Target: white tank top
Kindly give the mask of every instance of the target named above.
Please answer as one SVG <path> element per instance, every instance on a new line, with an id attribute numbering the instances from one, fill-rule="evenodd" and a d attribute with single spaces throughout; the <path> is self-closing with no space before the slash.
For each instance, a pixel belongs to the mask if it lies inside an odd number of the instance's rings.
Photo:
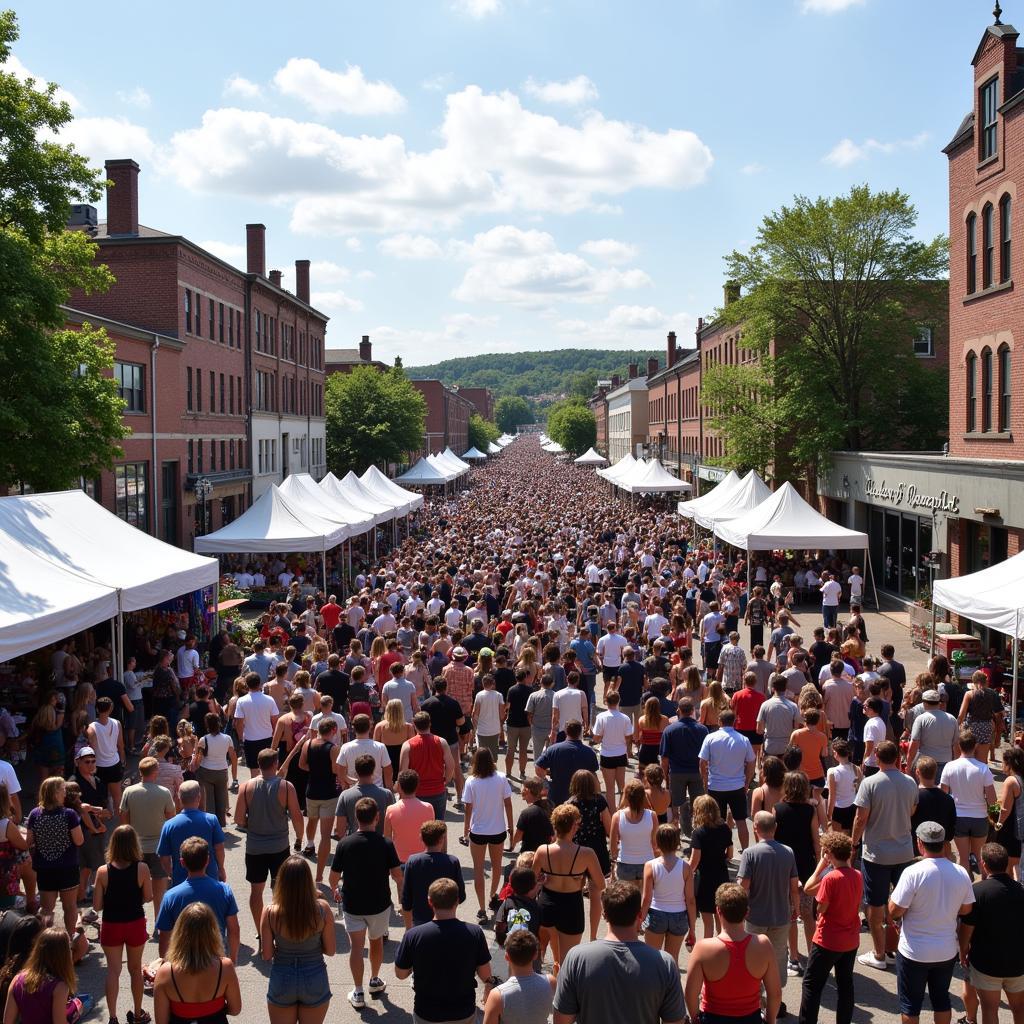
<path id="1" fill-rule="evenodd" d="M 849 807 L 854 803 L 856 783 L 856 771 L 851 764 L 840 764 L 829 769 L 827 773 L 827 780 L 831 790 L 835 791 L 835 807 L 844 809 Z"/>
<path id="2" fill-rule="evenodd" d="M 199 740 L 199 745 L 203 755 L 201 766 L 212 771 L 226 770 L 229 764 L 227 753 L 232 744 L 230 737 L 222 732 L 217 734 L 208 734 Z"/>
<path id="3" fill-rule="evenodd" d="M 95 750 L 97 767 L 104 768 L 119 764 L 120 758 L 117 742 L 120 730 L 120 723 L 111 717 L 104 726 L 99 720 L 93 721 L 92 726 L 95 737 Z"/>
<path id="4" fill-rule="evenodd" d="M 620 846 L 618 860 L 625 864 L 643 864 L 652 858 L 651 837 L 655 814 L 649 809 L 645 809 L 639 822 L 634 823 L 629 820 L 627 809 L 619 814 L 619 826 Z"/>
<path id="5" fill-rule="evenodd" d="M 688 862 L 678 857 L 671 871 L 667 868 L 661 856 L 652 861 L 653 890 L 651 908 L 665 913 L 677 913 L 685 910 L 685 873 L 688 868 Z"/>

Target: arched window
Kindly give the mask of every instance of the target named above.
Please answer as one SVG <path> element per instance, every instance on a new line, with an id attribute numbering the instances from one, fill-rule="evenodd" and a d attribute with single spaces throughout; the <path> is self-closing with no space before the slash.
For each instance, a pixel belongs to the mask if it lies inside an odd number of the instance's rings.
<path id="1" fill-rule="evenodd" d="M 1012 219 L 1011 206 L 1011 197 L 1005 193 L 1000 200 L 999 206 L 1000 224 L 1000 282 L 1008 282 L 1011 278 Z"/>
<path id="2" fill-rule="evenodd" d="M 989 288 L 993 282 L 994 260 L 994 209 L 991 203 L 987 203 L 982 210 L 982 288 Z"/>
<path id="3" fill-rule="evenodd" d="M 976 292 L 977 274 L 977 234 L 976 215 L 972 212 L 968 217 L 966 222 L 967 232 L 967 294 Z"/>
<path id="4" fill-rule="evenodd" d="M 977 425 L 976 410 L 977 356 L 972 352 L 967 355 L 966 364 L 966 433 L 975 433 Z"/>
<path id="5" fill-rule="evenodd" d="M 982 393 L 982 424 L 981 428 L 984 433 L 992 430 L 992 405 L 993 383 L 993 357 L 991 349 L 984 348 L 981 355 Z"/>
<path id="6" fill-rule="evenodd" d="M 999 432 L 1008 432 L 1011 428 L 1011 404 L 1012 400 L 1011 379 L 1011 353 L 1009 347 L 1004 345 L 998 352 L 999 374 L 999 405 L 998 428 Z"/>

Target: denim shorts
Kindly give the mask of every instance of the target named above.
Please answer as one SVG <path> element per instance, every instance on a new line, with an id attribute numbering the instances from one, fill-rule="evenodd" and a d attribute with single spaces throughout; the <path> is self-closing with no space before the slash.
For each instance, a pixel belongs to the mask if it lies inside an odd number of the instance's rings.
<path id="1" fill-rule="evenodd" d="M 864 898 L 869 907 L 886 907 L 892 889 L 898 881 L 902 871 L 906 868 L 907 864 L 885 865 L 862 859 Z"/>
<path id="2" fill-rule="evenodd" d="M 632 864 L 619 861 L 616 864 L 616 876 L 619 881 L 642 881 L 645 864 Z"/>
<path id="3" fill-rule="evenodd" d="M 930 1000 L 932 1012 L 936 1014 L 947 1012 L 951 1009 L 949 990 L 957 958 L 939 962 L 916 962 L 896 952 L 897 991 L 900 1010 L 903 1015 L 915 1017 L 920 1016 L 926 990 Z"/>
<path id="4" fill-rule="evenodd" d="M 292 958 L 284 958 L 273 962 L 270 973 L 267 999 L 270 1004 L 285 1007 L 298 1005 L 312 1007 L 323 1005 L 331 999 L 332 993 L 324 960 L 303 960 Z"/>
<path id="5" fill-rule="evenodd" d="M 687 911 L 673 912 L 666 912 L 650 908 L 643 924 L 644 929 L 658 935 L 667 933 L 676 936 L 684 936 L 690 930 Z"/>

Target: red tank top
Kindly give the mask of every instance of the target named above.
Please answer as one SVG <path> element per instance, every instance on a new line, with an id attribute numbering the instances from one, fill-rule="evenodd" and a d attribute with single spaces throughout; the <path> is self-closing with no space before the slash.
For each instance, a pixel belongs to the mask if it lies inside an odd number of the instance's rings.
<path id="1" fill-rule="evenodd" d="M 445 791 L 444 768 L 444 754 L 439 740 L 430 733 L 414 735 L 409 741 L 409 767 L 419 774 L 419 785 L 417 791 L 420 796 L 438 796 Z"/>
<path id="2" fill-rule="evenodd" d="M 729 966 L 724 976 L 715 982 L 704 976 L 701 1007 L 704 1012 L 731 1017 L 741 1017 L 757 1012 L 760 1008 L 761 980 L 750 974 L 745 963 L 746 950 L 753 936 L 748 936 L 738 943 L 718 937 L 730 954 Z"/>

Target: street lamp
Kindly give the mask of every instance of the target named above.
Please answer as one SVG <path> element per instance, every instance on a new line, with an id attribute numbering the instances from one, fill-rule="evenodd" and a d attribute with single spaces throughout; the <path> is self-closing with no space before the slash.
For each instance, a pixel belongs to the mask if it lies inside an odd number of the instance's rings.
<path id="1" fill-rule="evenodd" d="M 929 552 L 923 562 L 929 571 L 929 588 L 931 604 L 931 625 L 930 648 L 930 657 L 934 657 L 936 642 L 935 638 L 937 617 L 937 612 L 934 597 L 934 586 L 935 572 L 940 566 L 940 552 L 934 550 Z M 933 529 L 933 539 L 935 534 Z"/>
<path id="2" fill-rule="evenodd" d="M 209 532 L 208 507 L 207 503 L 213 492 L 213 484 L 208 477 L 201 477 L 195 481 L 194 490 L 197 500 L 201 502 L 202 516 L 202 526 L 204 535 Z"/>

